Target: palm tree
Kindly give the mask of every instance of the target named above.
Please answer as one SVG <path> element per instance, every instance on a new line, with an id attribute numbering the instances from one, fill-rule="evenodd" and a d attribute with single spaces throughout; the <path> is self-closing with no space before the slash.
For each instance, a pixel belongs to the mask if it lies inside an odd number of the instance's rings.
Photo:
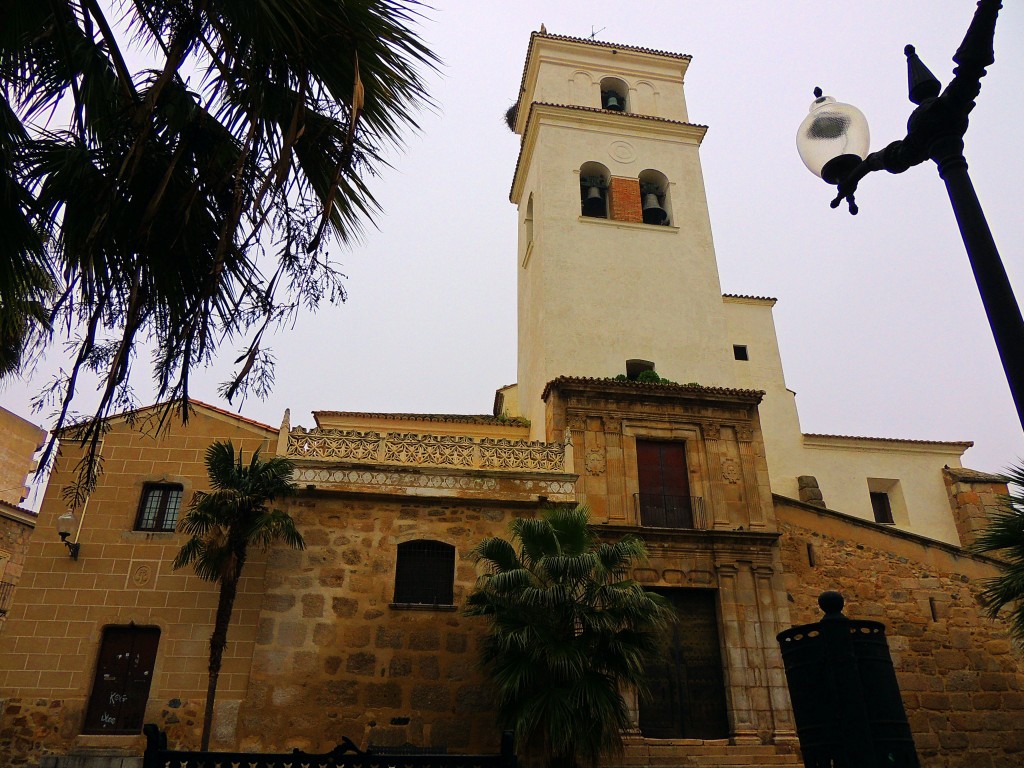
<path id="1" fill-rule="evenodd" d="M 287 459 L 277 456 L 264 461 L 256 449 L 247 465 L 243 461 L 242 450 L 237 455 L 231 442 L 213 442 L 206 451 L 205 460 L 212 492 L 196 491 L 186 513 L 179 522 L 178 530 L 191 536 L 174 559 L 175 570 L 191 564 L 199 578 L 220 584 L 219 598 L 213 631 L 210 639 L 209 680 L 202 734 L 201 750 L 208 750 L 218 678 L 238 585 L 250 546 L 257 546 L 264 550 L 278 539 L 293 548 L 304 549 L 304 541 L 287 512 L 268 508 L 268 502 L 292 494 L 296 486 L 289 480 L 294 465 Z"/>
<path id="2" fill-rule="evenodd" d="M 486 567 L 468 601 L 466 615 L 487 617 L 491 625 L 482 647 L 482 663 L 497 691 L 499 723 L 515 732 L 517 749 L 538 749 L 551 768 L 574 768 L 581 763 L 595 765 L 602 754 L 622 750 L 622 730 L 632 726 L 622 689 L 630 686 L 645 694 L 644 664 L 657 654 L 660 635 L 674 616 L 666 601 L 626 577 L 631 565 L 646 558 L 645 546 L 637 536 L 627 536 L 614 543 L 601 542 L 590 527 L 586 507 L 548 509 L 537 518 L 516 518 L 509 527 L 513 543 L 500 538 L 487 538 L 474 549 L 473 556 Z"/>
<path id="3" fill-rule="evenodd" d="M 76 353 L 46 399 L 56 399 L 59 414 L 50 434 L 59 434 L 86 371 L 98 374 L 102 382 L 97 410 L 81 436 L 94 459 L 105 415 L 132 404 L 130 382 L 137 340 L 152 338 L 157 400 L 172 402 L 186 421 L 190 372 L 208 363 L 224 342 L 239 351 L 223 393 L 229 399 L 251 386 L 259 392 L 269 387 L 272 357 L 264 347 L 266 331 L 323 300 L 344 301 L 342 276 L 326 252 L 327 241 L 350 242 L 379 209 L 368 184 L 422 107 L 431 105 L 422 77 L 438 60 L 415 35 L 421 5 L 417 0 L 0 0 L 0 325 L 0 375 L 18 371 L 21 348 L 34 340 L 38 348 L 55 343 L 54 330 L 66 334 Z"/>
<path id="4" fill-rule="evenodd" d="M 1002 507 L 991 516 L 988 526 L 980 532 L 971 549 L 976 552 L 997 554 L 1003 561 L 1000 575 L 987 580 L 981 598 L 990 616 L 994 618 L 1008 605 L 1011 633 L 1024 643 L 1024 465 L 1009 468 L 1007 475 L 1010 491 L 1004 498 Z"/>

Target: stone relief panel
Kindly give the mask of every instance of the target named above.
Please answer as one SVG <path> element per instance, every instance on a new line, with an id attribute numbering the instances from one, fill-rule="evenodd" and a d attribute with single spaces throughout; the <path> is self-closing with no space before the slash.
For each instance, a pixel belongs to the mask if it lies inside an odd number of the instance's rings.
<path id="1" fill-rule="evenodd" d="M 604 473 L 606 469 L 606 460 L 604 451 L 596 448 L 592 448 L 587 451 L 585 461 L 585 466 L 588 473 L 592 475 L 599 475 Z"/>
<path id="2" fill-rule="evenodd" d="M 439 466 L 471 467 L 473 463 L 472 453 L 474 446 L 472 438 L 459 436 L 447 436 L 398 433 L 388 433 L 384 446 L 383 463 L 390 463 Z"/>

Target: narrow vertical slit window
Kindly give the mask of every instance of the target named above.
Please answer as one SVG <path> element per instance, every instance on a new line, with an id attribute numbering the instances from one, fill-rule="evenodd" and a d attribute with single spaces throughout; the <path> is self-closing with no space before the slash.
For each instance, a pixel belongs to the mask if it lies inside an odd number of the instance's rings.
<path id="1" fill-rule="evenodd" d="M 871 491 L 870 496 L 871 504 L 875 522 L 882 524 L 892 525 L 894 522 L 889 495 L 884 492 Z"/>

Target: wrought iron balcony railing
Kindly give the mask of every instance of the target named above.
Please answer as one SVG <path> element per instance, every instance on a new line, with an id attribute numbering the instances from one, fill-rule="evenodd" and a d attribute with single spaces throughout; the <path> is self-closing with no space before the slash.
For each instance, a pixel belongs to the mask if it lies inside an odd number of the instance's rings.
<path id="1" fill-rule="evenodd" d="M 704 503 L 701 497 L 638 493 L 634 495 L 636 510 L 642 526 L 682 529 L 707 529 L 707 524 Z"/>

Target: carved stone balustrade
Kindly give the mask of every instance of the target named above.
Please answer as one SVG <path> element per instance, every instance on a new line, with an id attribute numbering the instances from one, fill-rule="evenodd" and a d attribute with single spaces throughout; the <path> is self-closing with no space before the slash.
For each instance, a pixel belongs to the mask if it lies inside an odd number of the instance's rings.
<path id="1" fill-rule="evenodd" d="M 311 490 L 361 494 L 457 498 L 524 503 L 575 501 L 575 475 L 565 469 L 565 445 L 505 437 L 331 428 L 297 428 L 287 429 L 287 441 L 282 440 L 283 453 L 296 463 L 293 480 Z"/>
<path id="2" fill-rule="evenodd" d="M 333 462 L 537 473 L 565 473 L 565 450 L 562 444 L 502 438 L 396 432 L 364 431 L 344 429 L 308 429 L 297 427 L 289 430 L 286 452 L 287 457 L 295 461 Z"/>

